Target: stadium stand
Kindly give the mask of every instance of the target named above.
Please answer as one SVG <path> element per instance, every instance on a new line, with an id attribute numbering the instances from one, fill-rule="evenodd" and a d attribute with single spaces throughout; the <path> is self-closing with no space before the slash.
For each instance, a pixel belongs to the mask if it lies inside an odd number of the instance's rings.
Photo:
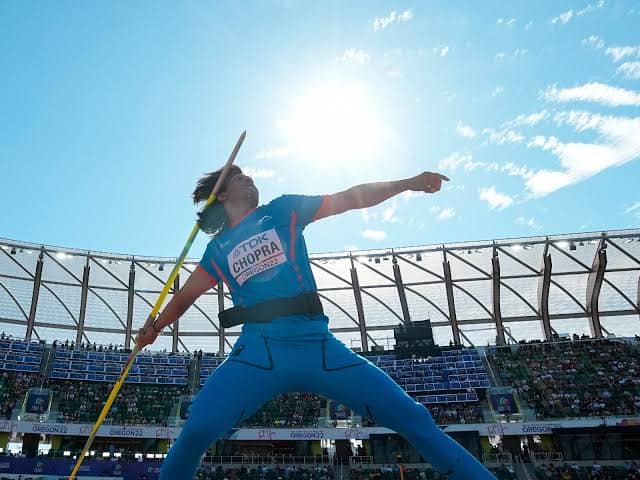
<path id="1" fill-rule="evenodd" d="M 88 345 L 83 349 L 75 349 L 73 344 L 57 344 L 51 350 L 52 361 L 45 379 L 38 374 L 42 367 L 45 344 L 4 339 L 0 345 L 5 359 L 0 388 L 0 414 L 7 418 L 11 417 L 15 405 L 29 388 L 37 386 L 51 389 L 55 400 L 53 411 L 58 413 L 54 420 L 71 423 L 95 421 L 104 401 L 129 355 L 112 346 Z M 371 361 L 385 371 L 419 402 L 428 407 L 439 424 L 481 422 L 482 414 L 478 404 L 478 390 L 490 386 L 485 369 L 475 349 L 445 351 L 442 356 L 397 360 L 393 354 L 369 357 Z M 134 425 L 141 424 L 166 425 L 166 419 L 181 396 L 190 393 L 187 385 L 189 370 L 195 360 L 200 362 L 199 386 L 225 359 L 217 355 L 191 355 L 157 352 L 138 355 L 127 381 L 105 423 Z M 243 422 L 241 426 L 296 427 L 318 427 L 318 418 L 326 416 L 327 399 L 311 393 L 293 393 L 278 396 L 269 402 L 252 417 Z"/>
<path id="2" fill-rule="evenodd" d="M 636 462 L 627 462 L 622 466 L 602 466 L 595 461 L 592 465 L 586 466 L 567 463 L 555 464 L 552 463 L 535 467 L 535 477 L 539 480 L 640 480 L 640 468 Z"/>
<path id="3" fill-rule="evenodd" d="M 201 468 L 197 474 L 197 478 L 203 480 L 334 480 L 334 469 L 330 466 L 319 466 L 303 467 L 302 466 L 260 466 L 253 468 L 249 468 L 243 467 L 235 469 L 230 469 L 219 466 Z"/>
<path id="4" fill-rule="evenodd" d="M 289 394 L 279 395 L 267 403 L 255 414 L 250 418 L 242 422 L 240 426 L 251 427 L 258 427 L 262 426 L 277 427 L 318 427 L 318 418 L 322 416 L 327 406 L 327 399 L 315 394 L 309 393 L 293 393 Z"/>
<path id="5" fill-rule="evenodd" d="M 637 345 L 623 341 L 602 339 L 547 343 L 537 343 L 492 349 L 490 360 L 505 385 L 513 386 L 524 400 L 534 409 L 538 418 L 553 418 L 622 415 L 640 415 L 640 359 Z"/>

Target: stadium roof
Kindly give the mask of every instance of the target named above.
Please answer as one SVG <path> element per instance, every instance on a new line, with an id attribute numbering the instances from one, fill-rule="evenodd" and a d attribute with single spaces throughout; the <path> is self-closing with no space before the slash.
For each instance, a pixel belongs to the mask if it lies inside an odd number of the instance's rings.
<path id="1" fill-rule="evenodd" d="M 437 343 L 446 344 L 452 339 L 460 343 L 480 345 L 500 341 L 543 338 L 555 332 L 631 336 L 640 332 L 640 230 L 619 231 L 496 240 L 382 250 L 312 255 L 312 266 L 332 331 L 349 346 L 370 349 L 377 344 L 387 348 L 393 346 L 393 327 L 403 322 L 431 319 Z M 148 315 L 176 259 L 115 254 L 45 246 L 0 239 L 0 329 L 10 335 L 51 341 L 68 339 L 127 346 Z M 228 329 L 221 335 L 217 316 L 219 305 L 232 306 L 227 293 L 211 289 L 180 319 L 177 330 L 166 331 L 154 346 L 159 349 L 219 351 L 222 340 L 227 352 L 240 332 L 240 327 Z M 191 259 L 181 268 L 178 285 L 194 270 L 197 260 Z M 362 299 L 359 312 L 355 293 Z"/>

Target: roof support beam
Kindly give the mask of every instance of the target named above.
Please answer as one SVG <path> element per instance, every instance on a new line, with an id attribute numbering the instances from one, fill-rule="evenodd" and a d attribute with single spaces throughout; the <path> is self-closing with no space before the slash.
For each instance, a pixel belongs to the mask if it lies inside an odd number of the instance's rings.
<path id="1" fill-rule="evenodd" d="M 449 318 L 452 330 L 453 337 L 453 341 L 456 346 L 462 346 L 460 331 L 457 319 L 456 313 L 451 270 L 450 263 L 446 258 L 446 252 L 445 255 L 445 259 L 443 262 L 443 266 L 446 292 L 449 312 Z"/>
<path id="2" fill-rule="evenodd" d="M 505 339 L 505 335 L 501 312 L 500 281 L 500 264 L 497 250 L 494 246 L 492 257 L 492 296 L 493 314 L 496 326 L 496 341 L 497 345 L 503 345 L 506 343 Z"/>
<path id="3" fill-rule="evenodd" d="M 591 269 L 588 276 L 586 298 L 587 311 L 589 314 L 589 321 L 592 337 L 599 338 L 603 338 L 603 331 L 600 320 L 598 301 L 606 270 L 607 263 L 606 244 L 604 240 L 601 240 L 598 248 L 595 254 Z"/>
<path id="4" fill-rule="evenodd" d="M 361 293 L 358 276 L 352 257 L 351 258 L 351 267 L 350 272 L 351 276 L 351 280 L 357 312 L 359 328 L 361 339 L 362 352 L 369 352 L 367 333 Z"/>
<path id="5" fill-rule="evenodd" d="M 403 315 L 403 319 L 405 324 L 407 324 L 411 322 L 410 314 L 406 297 L 406 294 L 400 270 L 395 253 L 393 253 L 393 257 L 392 261 L 393 265 L 393 272 L 396 286 Z"/>
<path id="6" fill-rule="evenodd" d="M 219 313 L 224 310 L 224 283 L 220 281 L 217 285 L 218 310 Z M 224 355 L 225 351 L 225 329 L 219 320 L 219 353 Z"/>
<path id="7" fill-rule="evenodd" d="M 552 264 L 551 256 L 548 252 L 548 245 L 547 245 L 543 254 L 543 260 L 542 273 L 539 278 L 538 287 L 538 294 L 539 314 L 542 325 L 543 336 L 546 341 L 552 341 L 553 334 L 550 321 L 549 302 L 549 294 L 551 282 Z"/>
<path id="8" fill-rule="evenodd" d="M 83 269 L 82 285 L 81 290 L 81 295 L 80 310 L 77 329 L 76 334 L 76 343 L 75 341 L 76 348 L 80 348 L 80 347 L 84 333 L 84 326 L 86 314 L 86 308 L 89 284 L 90 267 L 89 262 L 91 257 L 87 256 L 85 265 Z"/>
<path id="9" fill-rule="evenodd" d="M 129 350 L 131 347 L 134 308 L 135 288 L 135 262 L 132 261 L 130 265 L 129 275 L 128 280 L 128 291 L 127 314 L 127 319 L 125 335 L 125 349 Z"/>
<path id="10" fill-rule="evenodd" d="M 36 313 L 42 276 L 43 262 L 43 251 L 41 251 L 38 258 L 34 279 L 31 304 L 29 316 L 27 321 L 27 325 L 25 337 L 28 340 L 30 340 L 32 336 Z"/>
<path id="11" fill-rule="evenodd" d="M 174 353 L 178 352 L 179 336 L 179 325 L 180 319 L 175 319 L 177 320 L 173 323 L 172 338 L 172 352 Z M 173 289 L 172 293 L 175 295 L 180 289 L 180 277 L 178 273 L 174 280 L 173 285 Z"/>

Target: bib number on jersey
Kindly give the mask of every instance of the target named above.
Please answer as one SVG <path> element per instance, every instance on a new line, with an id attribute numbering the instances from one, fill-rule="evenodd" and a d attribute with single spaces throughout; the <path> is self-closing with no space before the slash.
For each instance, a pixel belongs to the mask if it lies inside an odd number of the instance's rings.
<path id="1" fill-rule="evenodd" d="M 280 239 L 275 229 L 272 229 L 253 236 L 234 247 L 227 257 L 229 269 L 233 277 L 239 285 L 243 285 L 247 280 L 256 275 L 272 268 L 286 262 L 286 255 Z"/>

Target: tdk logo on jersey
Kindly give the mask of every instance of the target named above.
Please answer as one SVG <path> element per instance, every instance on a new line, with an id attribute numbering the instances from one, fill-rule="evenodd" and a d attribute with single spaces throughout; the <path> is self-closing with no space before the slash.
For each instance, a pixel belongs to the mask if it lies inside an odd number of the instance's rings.
<path id="1" fill-rule="evenodd" d="M 227 257 L 229 269 L 237 283 L 241 285 L 250 278 L 269 269 L 286 262 L 286 256 L 280 239 L 275 229 L 272 229 L 253 236 L 234 247 Z"/>

